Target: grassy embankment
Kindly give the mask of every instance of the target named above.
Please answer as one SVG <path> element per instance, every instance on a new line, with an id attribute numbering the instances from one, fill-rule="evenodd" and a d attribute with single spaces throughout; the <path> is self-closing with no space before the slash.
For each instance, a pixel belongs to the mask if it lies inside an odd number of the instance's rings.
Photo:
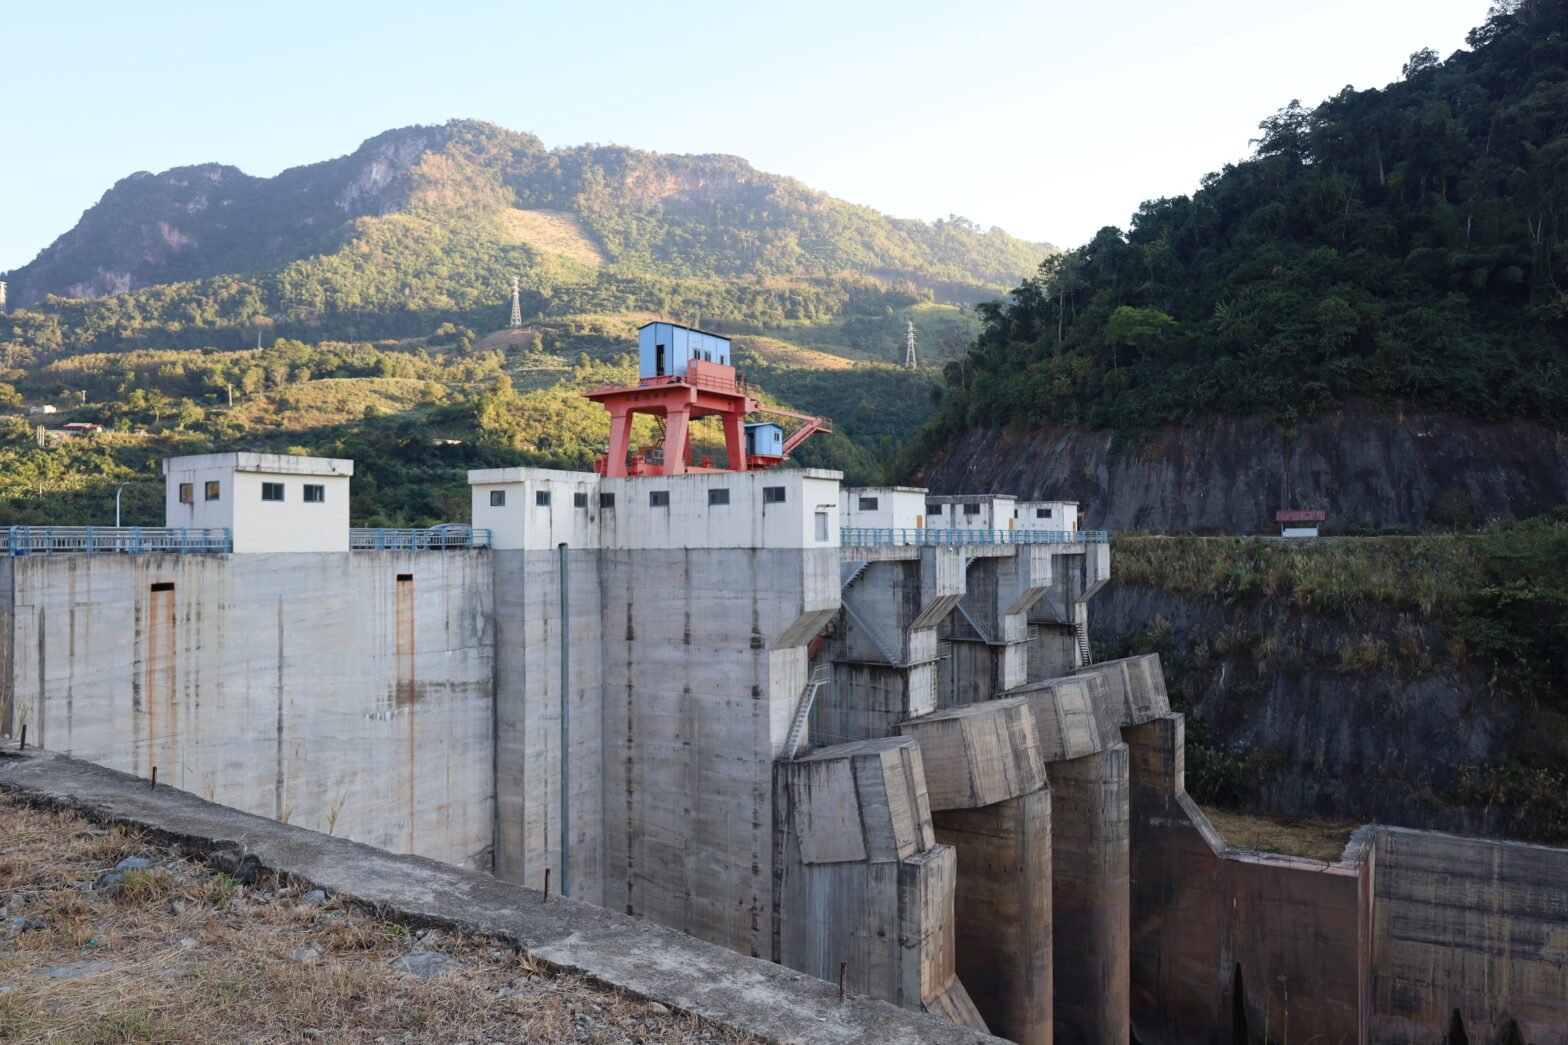
<path id="1" fill-rule="evenodd" d="M 267 879 L 246 885 L 124 830 L 96 828 L 73 814 L 40 811 L 0 796 L 0 1042 L 202 1042 L 206 1041 L 448 1043 L 498 1040 L 532 1042 L 631 1040 L 654 1042 L 742 1041 L 743 1037 L 576 976 L 556 973 L 494 941 L 411 927 L 366 912 L 350 902 Z M 138 867 L 113 870 L 125 858 L 140 858 Z"/>

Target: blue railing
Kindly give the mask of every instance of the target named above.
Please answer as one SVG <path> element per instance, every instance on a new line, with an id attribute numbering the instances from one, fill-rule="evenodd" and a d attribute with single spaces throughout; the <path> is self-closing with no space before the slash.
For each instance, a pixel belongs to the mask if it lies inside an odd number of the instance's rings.
<path id="1" fill-rule="evenodd" d="M 1076 544 L 1107 543 L 1108 531 L 1064 531 L 1019 529 L 1007 530 L 976 530 L 957 528 L 841 528 L 841 545 L 845 547 L 930 546 L 955 546 L 981 544 Z"/>
<path id="2" fill-rule="evenodd" d="M 486 548 L 490 546 L 491 531 L 485 528 L 451 525 L 424 529 L 356 528 L 350 530 L 350 549 L 357 550 L 390 551 L 407 550 L 420 551 L 453 549 Z"/>
<path id="3" fill-rule="evenodd" d="M 4 543 L 0 553 L 6 556 L 41 554 L 227 553 L 232 552 L 232 535 L 228 528 L 112 527 L 79 526 L 12 526 L 0 531 L 0 538 Z"/>

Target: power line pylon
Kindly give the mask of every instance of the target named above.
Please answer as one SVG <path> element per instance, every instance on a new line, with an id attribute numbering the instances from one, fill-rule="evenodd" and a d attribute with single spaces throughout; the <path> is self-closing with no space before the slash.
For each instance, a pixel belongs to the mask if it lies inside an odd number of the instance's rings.
<path id="1" fill-rule="evenodd" d="M 513 281 L 510 320 L 510 329 L 522 329 L 522 314 L 520 300 L 519 278 L 514 277 Z"/>
<path id="2" fill-rule="evenodd" d="M 916 332 L 912 321 L 907 324 L 906 337 L 906 353 L 904 365 L 908 369 L 916 369 L 917 365 L 916 344 Z"/>

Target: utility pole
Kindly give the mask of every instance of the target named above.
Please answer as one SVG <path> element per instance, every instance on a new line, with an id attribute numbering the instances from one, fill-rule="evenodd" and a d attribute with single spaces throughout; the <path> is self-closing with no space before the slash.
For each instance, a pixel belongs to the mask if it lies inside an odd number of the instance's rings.
<path id="1" fill-rule="evenodd" d="M 523 324 L 520 300 L 520 289 L 518 277 L 513 277 L 510 321 L 509 325 L 511 329 L 521 329 Z"/>
<path id="2" fill-rule="evenodd" d="M 914 325 L 911 320 L 907 325 L 906 334 L 906 352 L 904 365 L 908 369 L 915 370 L 917 366 L 916 345 L 916 334 Z"/>

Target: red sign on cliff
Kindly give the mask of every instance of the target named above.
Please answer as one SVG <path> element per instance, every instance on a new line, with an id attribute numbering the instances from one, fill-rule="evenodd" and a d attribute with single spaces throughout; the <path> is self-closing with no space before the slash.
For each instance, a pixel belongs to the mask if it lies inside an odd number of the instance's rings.
<path id="1" fill-rule="evenodd" d="M 1322 510 L 1278 510 L 1276 514 L 1276 521 L 1282 523 L 1302 523 L 1323 522 L 1326 518 L 1326 512 Z"/>

